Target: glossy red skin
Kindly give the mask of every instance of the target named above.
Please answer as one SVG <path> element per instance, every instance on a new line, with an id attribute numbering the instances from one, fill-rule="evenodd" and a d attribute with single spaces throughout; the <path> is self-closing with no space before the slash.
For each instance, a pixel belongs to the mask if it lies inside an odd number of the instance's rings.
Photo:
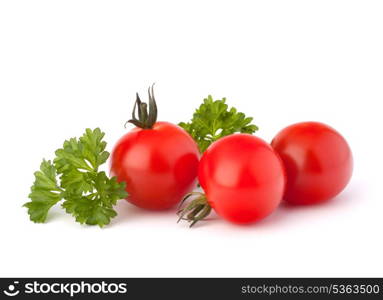
<path id="1" fill-rule="evenodd" d="M 111 173 L 117 177 L 119 181 L 125 181 L 127 185 L 126 190 L 129 194 L 127 200 L 132 203 L 142 208 L 153 210 L 162 210 L 171 208 L 182 200 L 183 196 L 189 192 L 195 187 L 198 168 L 199 154 L 198 147 L 189 134 L 181 128 L 170 123 L 164 122 L 156 122 L 152 129 L 146 129 L 136 128 L 123 136 L 116 145 L 112 153 Z"/>
<path id="2" fill-rule="evenodd" d="M 271 146 L 258 137 L 246 134 L 235 134 L 223 138 L 211 145 L 205 152 L 202 157 L 200 162 L 198 176 L 200 183 L 206 194 L 208 202 L 220 216 L 229 221 L 234 223 L 241 224 L 251 223 L 264 218 L 273 212 L 281 202 L 284 190 L 285 182 L 285 177 L 282 162 Z"/>
<path id="3" fill-rule="evenodd" d="M 270 145 L 277 151 L 284 163 L 287 177 L 287 184 L 284 199 L 289 202 L 295 204 L 314 204 L 329 200 L 337 195 L 345 188 L 351 177 L 353 166 L 353 160 L 351 150 L 345 139 L 334 129 L 324 124 L 316 122 L 302 122 L 287 127 L 277 134 Z"/>

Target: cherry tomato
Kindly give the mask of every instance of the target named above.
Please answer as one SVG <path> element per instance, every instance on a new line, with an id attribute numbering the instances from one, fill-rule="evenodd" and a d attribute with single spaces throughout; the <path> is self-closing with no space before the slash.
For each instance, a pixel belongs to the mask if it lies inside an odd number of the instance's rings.
<path id="1" fill-rule="evenodd" d="M 147 108 L 145 103 L 141 103 L 137 94 L 136 106 L 139 106 L 139 119 L 133 118 L 130 122 L 138 126 L 120 139 L 116 145 L 112 153 L 111 173 L 117 177 L 119 181 L 125 181 L 128 194 L 128 201 L 142 208 L 156 210 L 168 209 L 181 201 L 184 195 L 192 190 L 195 185 L 198 170 L 199 152 L 197 145 L 189 134 L 178 126 L 165 122 L 156 122 L 156 109 L 153 92 L 149 94 L 149 113 L 142 112 Z"/>
<path id="2" fill-rule="evenodd" d="M 311 204 L 326 201 L 339 194 L 345 187 L 351 178 L 353 165 L 352 153 L 349 146 L 344 138 L 334 129 L 324 124 L 316 122 L 302 122 L 287 127 L 278 133 L 272 141 L 271 145 L 280 156 L 283 161 L 285 167 L 287 178 L 287 184 L 284 199 L 289 202 L 295 204 Z"/>
<path id="3" fill-rule="evenodd" d="M 198 177 L 202 187 L 205 191 L 207 200 L 211 207 L 221 216 L 227 220 L 232 222 L 241 224 L 254 222 L 267 216 L 277 208 L 282 199 L 285 183 L 285 177 L 282 162 L 271 146 L 259 138 L 248 134 L 235 134 L 223 138 L 217 141 L 213 144 L 204 152 L 199 165 Z"/>

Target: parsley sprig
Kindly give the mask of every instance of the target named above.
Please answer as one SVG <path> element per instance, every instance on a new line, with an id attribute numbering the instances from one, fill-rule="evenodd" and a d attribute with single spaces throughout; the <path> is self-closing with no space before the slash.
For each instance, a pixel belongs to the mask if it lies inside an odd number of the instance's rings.
<path id="1" fill-rule="evenodd" d="M 92 130 L 87 128 L 85 134 L 79 138 L 72 138 L 64 142 L 63 147 L 59 149 L 55 152 L 56 156 L 53 162 L 45 160 L 41 163 L 39 171 L 35 172 L 35 180 L 29 195 L 31 201 L 24 204 L 27 208 L 31 221 L 38 223 L 44 223 L 51 207 L 63 200 L 62 205 L 66 212 L 73 215 L 78 223 L 84 224 L 104 226 L 110 223 L 111 219 L 117 215 L 113 207 L 119 199 L 126 198 L 125 182 L 117 182 L 116 177 L 109 178 L 104 171 L 99 171 L 99 167 L 106 162 L 110 154 L 105 150 L 106 142 L 102 140 L 105 134 L 98 128 Z"/>
<path id="2" fill-rule="evenodd" d="M 212 143 L 225 136 L 238 132 L 251 134 L 258 130 L 257 126 L 251 123 L 253 118 L 244 116 L 246 115 L 241 112 L 237 112 L 236 108 L 232 107 L 229 110 L 225 97 L 221 100 L 213 100 L 212 96 L 209 95 L 195 112 L 191 121 L 187 123 L 183 122 L 178 124 L 189 133 L 197 143 L 202 154 Z"/>

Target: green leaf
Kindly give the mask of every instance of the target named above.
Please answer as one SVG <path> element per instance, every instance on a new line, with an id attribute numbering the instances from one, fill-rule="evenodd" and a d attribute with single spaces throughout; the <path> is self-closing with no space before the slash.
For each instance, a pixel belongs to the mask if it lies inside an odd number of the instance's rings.
<path id="1" fill-rule="evenodd" d="M 97 174 L 94 182 L 95 186 L 95 193 L 86 196 L 75 194 L 65 196 L 65 200 L 62 205 L 66 212 L 72 214 L 76 219 L 76 221 L 82 224 L 95 225 L 103 226 L 109 224 L 111 219 L 115 217 L 117 214 L 112 207 L 117 204 L 117 200 L 122 199 L 127 197 L 127 194 L 125 190 L 125 183 L 118 183 L 115 177 L 109 179 L 103 171 Z"/>
<path id="2" fill-rule="evenodd" d="M 93 225 L 98 225 L 101 227 L 110 223 L 111 218 L 115 217 L 117 214 L 111 206 L 110 207 L 102 205 L 101 204 L 99 199 L 88 196 L 84 196 L 78 197 L 72 196 L 64 201 L 62 205 L 66 212 L 71 214 L 75 217 L 76 221 L 82 224 Z"/>
<path id="3" fill-rule="evenodd" d="M 79 139 L 82 146 L 82 153 L 84 160 L 90 163 L 93 169 L 97 170 L 99 166 L 106 162 L 109 156 L 109 152 L 105 151 L 106 146 L 106 142 L 102 140 L 105 134 L 98 128 L 92 130 L 88 128 L 83 136 Z"/>
<path id="4" fill-rule="evenodd" d="M 117 181 L 116 177 L 110 178 L 102 171 L 98 171 L 99 166 L 105 163 L 109 156 L 109 152 L 105 151 L 106 143 L 103 139 L 104 133 L 98 128 L 93 130 L 89 129 L 79 139 L 73 138 L 65 141 L 62 148 L 58 149 L 55 153 L 54 165 L 49 161 L 43 161 L 40 171 L 35 173 L 36 181 L 32 187 L 32 191 L 29 197 L 33 200 L 24 205 L 28 210 L 32 221 L 39 222 L 45 222 L 49 208 L 64 198 L 62 206 L 66 211 L 74 216 L 77 222 L 83 224 L 104 226 L 110 223 L 111 219 L 117 215 L 113 207 L 119 199 L 126 198 L 125 183 Z M 55 179 L 59 175 L 60 183 Z"/>
<path id="5" fill-rule="evenodd" d="M 106 142 L 102 141 L 104 134 L 99 128 L 92 130 L 87 128 L 84 135 L 80 139 L 72 138 L 69 140 L 64 142 L 63 147 L 56 151 L 56 158 L 53 160 L 58 173 L 61 175 L 61 187 L 73 193 L 82 193 L 91 192 L 93 188 L 91 179 L 88 173 L 97 172 L 99 166 L 106 162 L 110 154 L 105 150 L 106 146 Z"/>
<path id="6" fill-rule="evenodd" d="M 106 162 L 110 154 L 105 149 L 107 143 L 103 141 L 104 133 L 98 128 L 93 130 L 89 129 L 79 139 L 73 138 L 64 142 L 63 148 L 56 150 L 56 157 L 54 161 L 56 168 L 61 180 L 61 187 L 65 189 L 63 207 L 66 211 L 74 216 L 77 222 L 83 224 L 103 226 L 109 224 L 111 219 L 117 215 L 113 208 L 119 199 L 126 198 L 125 183 L 118 183 L 116 177 L 110 178 L 103 172 L 98 171 L 99 166 Z"/>
<path id="7" fill-rule="evenodd" d="M 189 133 L 197 143 L 202 154 L 211 144 L 222 137 L 238 132 L 251 134 L 258 130 L 257 126 L 251 123 L 254 118 L 246 117 L 244 113 L 238 111 L 233 107 L 229 109 L 225 99 L 213 101 L 213 97 L 209 95 L 195 112 L 192 119 L 189 123 L 182 122 L 178 124 Z"/>
<path id="8" fill-rule="evenodd" d="M 34 183 L 31 188 L 31 193 L 28 195 L 31 200 L 23 205 L 28 208 L 28 213 L 30 217 L 31 221 L 38 223 L 42 223 L 46 221 L 47 216 L 49 209 L 62 199 L 62 191 L 57 183 L 56 176 L 56 171 L 54 167 L 50 161 L 43 160 L 40 166 L 40 171 L 35 172 L 35 179 Z"/>
<path id="9" fill-rule="evenodd" d="M 108 178 L 105 172 L 99 172 L 95 180 L 95 187 L 97 191 L 102 203 L 106 205 L 110 204 L 115 205 L 118 199 L 122 199 L 127 197 L 128 195 L 125 189 L 126 185 L 125 182 L 118 182 L 116 177 Z"/>

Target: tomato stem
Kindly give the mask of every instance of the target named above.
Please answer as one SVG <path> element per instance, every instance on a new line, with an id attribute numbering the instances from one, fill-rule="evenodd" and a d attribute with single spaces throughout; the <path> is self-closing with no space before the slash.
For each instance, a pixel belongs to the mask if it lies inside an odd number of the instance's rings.
<path id="1" fill-rule="evenodd" d="M 129 120 L 124 124 L 131 123 L 138 127 L 145 129 L 151 129 L 157 120 L 157 114 L 158 114 L 156 102 L 154 96 L 154 83 L 152 86 L 148 88 L 148 93 L 149 99 L 148 103 L 142 102 L 140 98 L 138 93 L 136 93 L 136 100 L 133 108 L 132 115 L 132 119 Z"/>
<path id="2" fill-rule="evenodd" d="M 192 192 L 185 196 L 180 204 L 179 209 L 177 213 L 179 217 L 177 223 L 181 221 L 181 220 L 185 220 L 189 222 L 191 227 L 199 221 L 205 219 L 209 215 L 211 211 L 211 207 L 208 203 L 205 194 L 198 192 Z M 193 196 L 196 196 L 196 198 L 185 205 L 187 199 Z"/>

